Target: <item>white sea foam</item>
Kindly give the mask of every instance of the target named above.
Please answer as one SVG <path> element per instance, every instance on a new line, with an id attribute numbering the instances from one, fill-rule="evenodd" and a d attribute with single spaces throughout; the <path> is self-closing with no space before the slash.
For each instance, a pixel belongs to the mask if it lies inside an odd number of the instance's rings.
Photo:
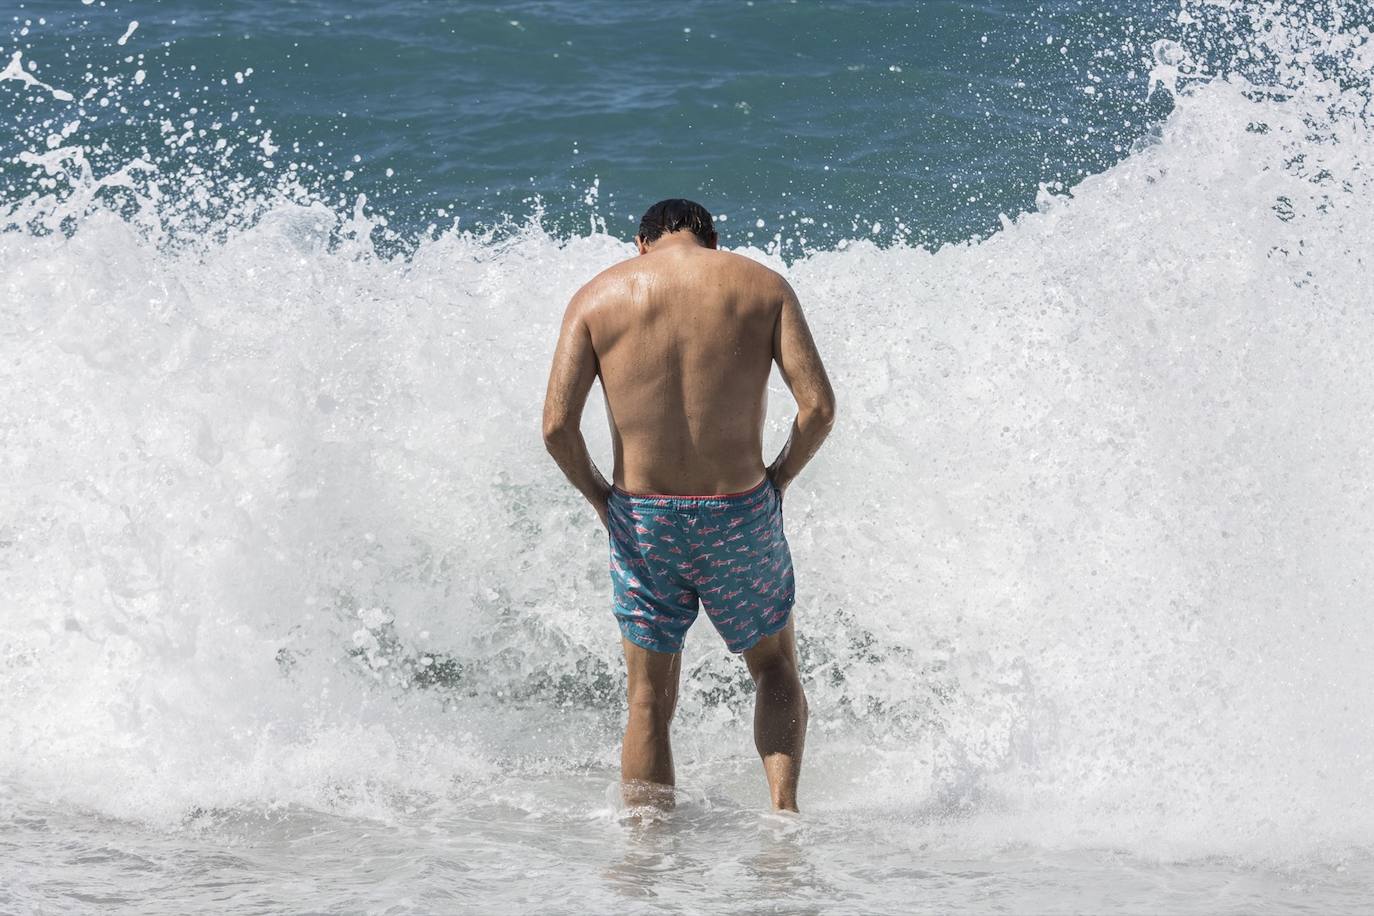
<path id="1" fill-rule="evenodd" d="M 37 79 L 24 68 L 22 60 L 22 51 L 16 51 L 12 54 L 10 62 L 0 73 L 0 81 L 15 81 L 25 85 L 36 87 L 45 90 L 56 100 L 69 102 L 73 100 L 73 96 L 68 92 L 50 85 Z"/>
<path id="2" fill-rule="evenodd" d="M 1374 692 L 1365 650 L 1374 640 L 1374 453 L 1374 312 L 1368 249 L 1374 226 L 1367 82 L 1339 83 L 1290 53 L 1268 93 L 1234 75 L 1199 81 L 1171 45 L 1154 80 L 1179 92 L 1177 108 L 1150 143 L 984 241 L 929 251 L 856 244 L 782 265 L 809 310 L 841 400 L 834 440 L 788 496 L 788 523 L 801 592 L 798 619 L 814 717 L 808 785 L 813 811 L 882 813 L 910 826 L 953 814 L 947 843 L 1115 846 L 1164 854 L 1330 855 L 1374 843 L 1374 747 L 1362 702 Z M 418 800 L 462 804 L 509 774 L 614 764 L 618 666 L 599 528 L 544 455 L 537 432 L 540 395 L 562 304 L 583 280 L 631 251 L 606 234 L 558 240 L 534 224 L 506 239 L 443 232 L 404 259 L 378 256 L 364 205 L 345 215 L 301 194 L 248 201 L 260 217 L 189 248 L 169 244 L 167 200 L 148 161 L 96 177 L 78 145 L 24 154 L 53 184 L 12 205 L 0 240 L 3 286 L 0 530 L 0 772 L 23 791 L 117 816 L 171 825 L 200 810 L 295 806 L 387 817 Z M 730 775 L 748 719 L 742 674 L 702 625 L 689 642 L 680 765 L 700 778 Z M 1370 53 L 1367 32 L 1333 33 L 1328 44 L 1357 70 Z M 769 423 L 775 444 L 788 417 L 780 388 Z M 601 456 L 607 439 L 594 409 L 587 428 Z M 109 213 L 110 193 L 140 205 Z"/>

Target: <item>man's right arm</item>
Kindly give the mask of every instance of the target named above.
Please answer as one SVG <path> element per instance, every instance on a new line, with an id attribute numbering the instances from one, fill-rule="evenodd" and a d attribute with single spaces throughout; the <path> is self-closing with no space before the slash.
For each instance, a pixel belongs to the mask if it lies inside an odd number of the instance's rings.
<path id="1" fill-rule="evenodd" d="M 799 407 L 786 444 L 768 469 L 768 476 L 782 492 L 811 459 L 829 434 L 835 418 L 835 399 L 828 377 L 795 293 L 785 280 L 781 282 L 784 290 L 782 307 L 774 332 L 773 353 L 782 377 Z"/>

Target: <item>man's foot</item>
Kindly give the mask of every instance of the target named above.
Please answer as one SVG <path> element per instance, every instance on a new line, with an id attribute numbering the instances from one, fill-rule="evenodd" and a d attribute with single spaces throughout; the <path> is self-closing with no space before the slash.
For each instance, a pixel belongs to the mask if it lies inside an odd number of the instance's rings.
<path id="1" fill-rule="evenodd" d="M 669 811 L 675 808 L 675 787 L 641 780 L 629 780 L 621 782 L 621 798 L 627 809 L 651 808 L 663 811 Z"/>

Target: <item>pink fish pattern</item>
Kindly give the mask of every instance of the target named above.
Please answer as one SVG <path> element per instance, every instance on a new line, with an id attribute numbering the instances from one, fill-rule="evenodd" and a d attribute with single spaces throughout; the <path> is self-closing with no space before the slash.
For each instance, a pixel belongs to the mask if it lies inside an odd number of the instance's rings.
<path id="1" fill-rule="evenodd" d="M 784 531 L 780 494 L 768 478 L 744 493 L 707 496 L 635 495 L 613 488 L 608 507 L 611 576 L 614 590 L 614 613 L 624 637 L 651 651 L 679 653 L 688 630 L 703 606 L 731 652 L 741 653 L 786 625 L 795 599 L 794 571 Z"/>

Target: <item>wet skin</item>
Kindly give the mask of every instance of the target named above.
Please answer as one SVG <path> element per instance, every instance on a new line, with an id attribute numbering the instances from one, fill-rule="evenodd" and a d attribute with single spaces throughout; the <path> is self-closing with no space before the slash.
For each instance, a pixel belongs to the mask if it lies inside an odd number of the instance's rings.
<path id="1" fill-rule="evenodd" d="M 610 486 L 591 460 L 580 430 L 581 415 L 593 381 L 600 377 L 613 441 L 615 485 L 626 492 L 688 495 L 736 493 L 750 489 L 768 475 L 783 493 L 828 435 L 834 421 L 834 394 L 795 293 L 779 274 L 747 258 L 720 250 L 684 229 L 650 242 L 636 239 L 639 255 L 601 272 L 574 295 L 565 313 L 546 394 L 543 434 L 549 452 L 605 523 Z M 625 640 L 630 712 L 621 763 L 627 803 L 669 804 L 674 777 L 668 727 L 676 701 L 680 656 L 653 652 Z M 805 731 L 806 704 L 796 666 L 792 622 L 743 654 L 758 689 L 754 733 L 775 807 L 793 810 Z M 762 443 L 768 379 L 775 362 L 798 407 L 787 443 L 770 465 L 763 464 Z"/>

